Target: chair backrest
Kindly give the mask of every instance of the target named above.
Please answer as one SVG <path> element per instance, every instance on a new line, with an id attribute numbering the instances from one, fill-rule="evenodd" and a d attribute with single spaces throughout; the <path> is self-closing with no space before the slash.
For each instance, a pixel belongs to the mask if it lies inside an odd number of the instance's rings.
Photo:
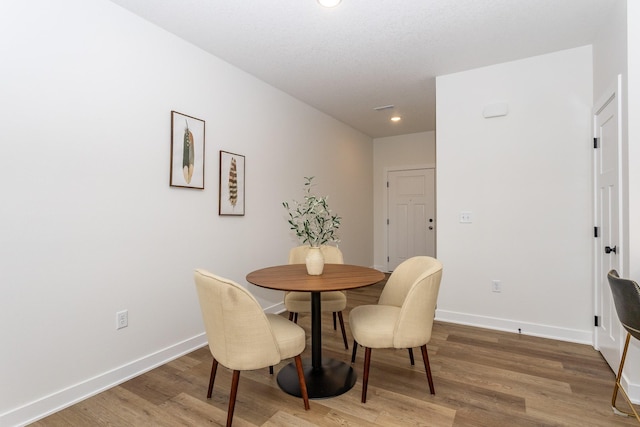
<path id="1" fill-rule="evenodd" d="M 257 369 L 275 365 L 281 361 L 280 353 L 269 322 L 260 305 L 247 289 L 232 281 L 215 275 L 199 268 L 194 274 L 197 291 L 210 350 L 214 358 L 225 367 L 235 370 L 246 370 Z"/>
<path id="2" fill-rule="evenodd" d="M 404 261 L 395 269 L 389 278 L 381 294 L 378 304 L 400 307 L 400 314 L 394 332 L 394 348 L 409 348 L 418 347 L 425 344 L 430 340 L 443 266 L 437 259 L 426 256 L 417 256 Z"/>
<path id="3" fill-rule="evenodd" d="M 327 245 L 322 245 L 320 249 L 324 257 L 325 263 L 334 264 L 344 264 L 343 254 L 338 247 Z M 305 264 L 305 259 L 310 247 L 309 245 L 303 245 L 292 248 L 289 253 L 289 264 Z"/>
<path id="4" fill-rule="evenodd" d="M 619 320 L 625 329 L 636 339 L 640 339 L 640 288 L 635 281 L 628 279 L 620 278 L 616 270 L 611 270 L 607 276 Z"/>

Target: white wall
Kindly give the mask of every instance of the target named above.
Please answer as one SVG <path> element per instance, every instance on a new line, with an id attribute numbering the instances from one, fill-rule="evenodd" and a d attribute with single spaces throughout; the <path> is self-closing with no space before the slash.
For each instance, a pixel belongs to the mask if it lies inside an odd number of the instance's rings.
<path id="1" fill-rule="evenodd" d="M 105 0 L 35 0 L 0 3 L 0 136 L 0 184 L 3 200 L 0 206 L 0 325 L 0 425 L 21 424 L 197 347 L 205 342 L 192 276 L 193 269 L 201 266 L 245 284 L 244 275 L 257 268 L 286 262 L 288 249 L 296 244 L 288 229 L 281 202 L 302 196 L 303 176 L 315 175 L 319 193 L 329 194 L 332 208 L 343 217 L 341 247 L 349 264 L 372 265 L 372 152 L 371 139 Z M 170 110 L 174 110 L 206 120 L 205 190 L 169 188 Z M 218 217 L 218 150 L 246 155 L 246 216 Z M 266 309 L 278 310 L 282 294 L 249 286 Z M 115 331 L 115 312 L 129 310 L 129 328 Z"/>
<path id="2" fill-rule="evenodd" d="M 445 76 L 437 77 L 437 155 L 438 258 L 445 264 L 437 315 L 439 319 L 529 334 L 587 343 L 591 343 L 593 314 L 591 264 L 591 155 L 592 57 L 591 46 L 579 48 Z M 508 116 L 485 119 L 482 114 L 484 106 L 498 102 L 508 102 Z M 459 211 L 472 211 L 472 224 L 459 224 Z M 492 280 L 501 280 L 502 293 L 492 293 Z"/>
<path id="3" fill-rule="evenodd" d="M 386 271 L 388 250 L 387 241 L 387 190 L 386 183 L 388 171 L 413 168 L 434 167 L 436 162 L 435 131 L 431 131 L 390 137 L 378 138 L 373 140 L 373 185 L 374 261 L 375 268 Z"/>

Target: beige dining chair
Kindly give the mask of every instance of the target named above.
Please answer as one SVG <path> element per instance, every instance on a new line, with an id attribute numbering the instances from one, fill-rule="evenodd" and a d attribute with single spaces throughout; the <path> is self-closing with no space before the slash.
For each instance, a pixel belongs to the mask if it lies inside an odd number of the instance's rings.
<path id="1" fill-rule="evenodd" d="M 406 349 L 421 348 L 426 373 L 431 394 L 435 394 L 426 344 L 430 341 L 437 299 L 442 273 L 442 264 L 434 258 L 426 256 L 417 256 L 405 260 L 393 271 L 383 289 L 377 305 L 364 305 L 356 307 L 350 311 L 349 322 L 354 339 L 354 345 L 351 362 L 354 363 L 358 344 L 362 345 L 365 349 L 362 394 L 361 401 L 365 404 L 366 398 L 372 348 L 380 349 L 385 348 Z"/>
<path id="2" fill-rule="evenodd" d="M 614 413 L 625 416 L 635 416 L 636 420 L 640 422 L 640 418 L 632 402 L 621 384 L 621 380 L 631 336 L 640 341 L 640 287 L 635 281 L 628 279 L 620 278 L 616 270 L 612 270 L 608 272 L 608 279 L 614 303 L 619 320 L 626 331 L 626 336 L 624 348 L 614 386 L 611 403 Z M 616 403 L 618 390 L 621 391 L 631 410 L 631 412 L 618 409 Z"/>
<path id="3" fill-rule="evenodd" d="M 231 426 L 234 411 L 240 371 L 259 369 L 276 365 L 283 359 L 294 357 L 299 380 L 301 393 L 305 409 L 310 409 L 300 354 L 305 350 L 305 331 L 299 326 L 278 315 L 265 313 L 257 301 L 248 290 L 232 281 L 215 275 L 199 268 L 194 274 L 197 291 L 206 333 L 213 360 L 208 390 L 207 398 L 211 398 L 218 363 L 233 371 L 226 426 Z"/>
<path id="4" fill-rule="evenodd" d="M 322 311 L 333 312 L 333 326 L 335 331 L 337 329 L 336 316 L 338 317 L 341 329 L 345 349 L 348 349 L 348 342 L 345 329 L 342 311 L 346 308 L 347 300 L 346 293 L 342 291 L 330 291 L 321 293 L 321 307 Z M 298 313 L 309 313 L 311 310 L 311 294 L 307 292 L 290 291 L 285 293 L 284 302 L 285 307 L 289 312 L 289 319 L 297 323 Z M 339 248 L 327 245 L 322 245 L 321 250 L 326 263 L 335 264 L 344 264 L 343 255 Z M 309 245 L 303 245 L 291 249 L 289 253 L 289 264 L 304 264 L 306 256 L 309 250 Z"/>

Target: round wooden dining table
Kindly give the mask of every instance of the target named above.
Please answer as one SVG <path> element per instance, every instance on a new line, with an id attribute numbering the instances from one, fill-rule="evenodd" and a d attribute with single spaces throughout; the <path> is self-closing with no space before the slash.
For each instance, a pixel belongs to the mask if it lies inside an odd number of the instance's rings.
<path id="1" fill-rule="evenodd" d="M 326 398 L 343 394 L 354 386 L 357 376 L 350 364 L 330 358 L 323 360 L 322 355 L 321 316 L 321 292 L 347 290 L 372 285 L 384 279 L 384 273 L 374 269 L 360 266 L 345 264 L 325 264 L 323 273 L 318 276 L 308 275 L 304 264 L 288 264 L 264 268 L 251 272 L 246 276 L 246 280 L 255 285 L 265 288 L 286 291 L 299 291 L 311 293 L 311 325 L 312 329 L 311 338 L 311 365 L 308 359 L 303 360 L 303 367 L 309 398 Z M 297 372 L 295 365 L 290 363 L 278 372 L 278 385 L 287 393 L 299 397 L 301 396 Z"/>

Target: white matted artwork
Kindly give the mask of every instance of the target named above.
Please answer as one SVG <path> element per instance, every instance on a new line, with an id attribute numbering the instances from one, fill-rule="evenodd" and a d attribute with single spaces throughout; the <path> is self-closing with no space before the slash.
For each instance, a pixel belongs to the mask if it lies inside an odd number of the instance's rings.
<path id="1" fill-rule="evenodd" d="M 206 121 L 171 110 L 171 154 L 170 177 L 170 186 L 200 189 L 204 189 L 204 170 L 205 122 Z"/>
<path id="2" fill-rule="evenodd" d="M 219 215 L 232 215 L 243 216 L 245 213 L 245 156 L 220 150 L 219 209 Z"/>

